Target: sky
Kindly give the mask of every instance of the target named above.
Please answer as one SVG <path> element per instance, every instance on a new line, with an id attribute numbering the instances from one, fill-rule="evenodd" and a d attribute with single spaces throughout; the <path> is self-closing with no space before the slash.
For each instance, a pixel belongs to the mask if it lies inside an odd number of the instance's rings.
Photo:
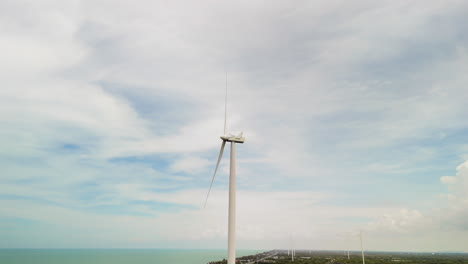
<path id="1" fill-rule="evenodd" d="M 166 1 L 18 1 L 2 0 L 0 7 L 0 248 L 227 248 L 228 156 L 227 148 L 205 209 L 203 205 L 223 135 L 225 72 L 228 77 L 228 131 L 244 131 L 245 144 L 237 145 L 237 247 L 249 249 L 297 248 L 312 249 L 359 249 L 358 233 L 363 232 L 365 250 L 438 251 L 468 251 L 468 52 L 467 1 L 384 1 Z"/>

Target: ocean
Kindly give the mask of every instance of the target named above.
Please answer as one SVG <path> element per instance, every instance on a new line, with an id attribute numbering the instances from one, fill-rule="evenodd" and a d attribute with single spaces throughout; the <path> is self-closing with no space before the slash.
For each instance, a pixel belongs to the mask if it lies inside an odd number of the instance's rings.
<path id="1" fill-rule="evenodd" d="M 0 249 L 0 264 L 128 264 L 205 264 L 211 261 L 221 260 L 227 257 L 227 250 L 212 250 L 178 249 Z M 237 250 L 237 257 L 259 253 L 262 251 L 250 250 Z"/>

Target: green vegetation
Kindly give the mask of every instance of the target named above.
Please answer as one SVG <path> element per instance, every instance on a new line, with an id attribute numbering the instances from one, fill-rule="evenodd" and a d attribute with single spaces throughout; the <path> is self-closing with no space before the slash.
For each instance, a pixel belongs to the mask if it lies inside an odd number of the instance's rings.
<path id="1" fill-rule="evenodd" d="M 237 263 L 252 264 L 319 264 L 362 264 L 361 252 L 350 252 L 350 260 L 343 251 L 297 251 L 293 262 L 287 251 L 281 250 L 275 250 L 255 255 L 242 257 L 237 259 Z M 416 253 L 394 252 L 366 252 L 365 261 L 366 264 L 448 264 L 468 264 L 468 254 L 446 253 Z M 224 264 L 228 261 L 224 260 L 210 263 L 215 264 Z"/>

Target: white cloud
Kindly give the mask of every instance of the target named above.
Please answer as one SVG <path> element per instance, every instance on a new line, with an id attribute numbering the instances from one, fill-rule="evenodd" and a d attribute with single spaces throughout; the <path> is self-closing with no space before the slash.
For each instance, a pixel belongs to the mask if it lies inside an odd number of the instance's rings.
<path id="1" fill-rule="evenodd" d="M 401 209 L 395 212 L 386 214 L 381 217 L 375 222 L 371 222 L 368 226 L 369 230 L 378 232 L 385 231 L 400 232 L 404 233 L 413 232 L 424 229 L 427 230 L 431 223 L 431 219 L 426 217 L 420 212 L 417 210 L 405 209 Z"/>
<path id="2" fill-rule="evenodd" d="M 404 238 L 405 242 L 406 250 L 412 250 L 416 251 L 425 250 L 441 250 L 446 247 L 438 244 L 434 241 L 452 239 L 462 244 L 453 244 L 452 247 L 462 251 L 466 250 L 462 237 L 468 235 L 468 227 L 465 222 L 467 215 L 468 203 L 467 195 L 468 187 L 465 183 L 468 178 L 468 160 L 456 167 L 457 172 L 455 176 L 445 176 L 441 177 L 441 182 L 448 185 L 449 189 L 448 193 L 440 197 L 447 200 L 446 206 L 440 207 L 434 206 L 424 213 L 420 210 L 404 208 L 389 210 L 384 214 L 373 219 L 365 228 L 361 227 L 360 229 L 365 231 L 369 243 L 385 246 L 387 250 L 394 249 L 402 250 L 402 246 L 391 245 L 383 240 L 400 240 Z M 418 245 L 410 245 L 413 243 L 418 243 Z"/>
<path id="3" fill-rule="evenodd" d="M 119 186 L 120 197 L 124 199 L 142 199 L 146 201 L 168 202 L 173 203 L 194 205 L 193 209 L 179 210 L 175 212 L 162 212 L 149 208 L 140 209 L 155 216 L 148 217 L 117 215 L 108 215 L 63 208 L 52 205 L 35 204 L 29 201 L 2 201 L 3 216 L 18 217 L 55 225 L 57 232 L 62 232 L 62 228 L 80 231 L 87 230 L 86 235 L 81 236 L 75 244 L 84 245 L 88 240 L 93 240 L 92 246 L 103 246 L 113 241 L 112 245 L 121 245 L 127 243 L 130 237 L 137 237 L 148 246 L 162 247 L 175 241 L 191 240 L 198 241 L 203 240 L 205 245 L 219 247 L 220 243 L 226 239 L 227 233 L 227 191 L 214 190 L 205 209 L 199 209 L 205 194 L 205 190 L 189 190 L 173 193 L 149 193 L 144 186 L 127 186 Z M 385 208 L 367 208 L 323 207 L 318 204 L 327 196 L 319 193 L 301 192 L 252 192 L 238 191 L 238 207 L 237 218 L 239 246 L 264 245 L 268 247 L 285 247 L 289 244 L 284 238 L 293 235 L 298 246 L 304 247 L 311 243 L 315 243 L 317 236 L 327 238 L 343 230 L 343 226 L 330 226 L 330 221 L 337 224 L 335 217 L 379 215 L 384 212 Z M 321 248 L 333 247 L 333 242 L 319 246 Z M 111 234 L 112 230 L 122 230 L 118 233 Z M 59 244 L 60 240 L 54 240 L 55 245 Z M 53 231 L 52 237 L 59 235 Z M 97 232 L 88 232 L 93 230 Z"/>
<path id="4" fill-rule="evenodd" d="M 466 217 L 466 212 L 468 209 L 468 160 L 459 165 L 456 169 L 456 175 L 451 177 L 445 176 L 441 178 L 442 182 L 448 185 L 448 192 L 447 201 L 452 212 L 449 214 L 455 217 L 454 222 L 463 222 L 462 218 Z"/>
<path id="5" fill-rule="evenodd" d="M 442 176 L 440 179 L 441 183 L 448 184 L 455 184 L 456 182 L 456 177 L 452 176 Z"/>
<path id="6" fill-rule="evenodd" d="M 79 191 L 80 183 L 96 183 L 96 204 L 114 205 L 134 201 L 159 202 L 195 206 L 202 203 L 206 190 L 194 189 L 200 180 L 192 174 L 206 174 L 208 183 L 213 163 L 206 155 L 218 153 L 223 120 L 224 68 L 229 72 L 229 129 L 245 131 L 247 141 L 239 150 L 239 238 L 270 246 L 281 244 L 288 232 L 303 234 L 298 244 L 337 247 L 340 242 L 333 241 L 331 233 L 360 227 L 370 219 L 377 219 L 372 226 L 407 234 L 427 222 L 451 222 L 454 229 L 464 228 L 462 221 L 466 207 L 465 165 L 459 167 L 456 176 L 442 176 L 439 181 L 448 184 L 451 210 L 435 213 L 412 209 L 398 200 L 398 190 L 382 184 L 382 178 L 392 172 L 394 186 L 403 188 L 407 183 L 424 186 L 418 175 L 448 163 L 440 153 L 462 154 L 452 136 L 465 129 L 467 54 L 465 19 L 466 3 L 458 0 L 443 4 L 433 1 L 342 2 L 333 1 L 289 3 L 241 2 L 230 4 L 215 2 L 179 3 L 142 2 L 138 4 L 111 1 L 47 2 L 23 4 L 4 0 L 0 5 L 0 46 L 2 87 L 0 91 L 0 165 L 4 169 L 0 179 L 0 194 L 26 196 L 63 204 L 64 208 L 24 202 L 3 202 L 9 215 L 65 225 L 77 219 L 86 219 L 79 228 L 93 228 L 109 222 L 109 229 L 119 230 L 130 223 L 149 245 L 155 241 L 147 231 L 157 226 L 158 241 L 192 239 L 225 239 L 225 193 L 215 189 L 208 214 L 194 210 L 160 213 L 145 205 L 138 205 L 137 211 L 158 214 L 158 219 L 120 216 L 115 220 L 100 214 L 80 211 L 86 204 Z M 110 164 L 108 159 L 167 154 L 168 171 L 156 164 Z M 124 241 L 127 232 L 117 234 L 105 233 L 101 246 L 114 240 Z M 58 153 L 66 143 L 77 144 L 77 153 Z M 431 199 L 415 192 L 410 200 L 417 204 Z M 361 192 L 363 200 L 355 201 L 357 185 L 375 192 Z M 329 205 L 340 199 L 330 193 L 340 193 L 348 206 Z M 379 206 L 385 198 L 399 205 Z M 432 141 L 440 142 L 442 134 L 444 149 Z"/>
<path id="7" fill-rule="evenodd" d="M 200 172 L 206 169 L 206 167 L 207 167 L 212 164 L 210 161 L 197 157 L 186 157 L 178 160 L 171 165 L 171 170 L 177 172 L 196 173 Z"/>

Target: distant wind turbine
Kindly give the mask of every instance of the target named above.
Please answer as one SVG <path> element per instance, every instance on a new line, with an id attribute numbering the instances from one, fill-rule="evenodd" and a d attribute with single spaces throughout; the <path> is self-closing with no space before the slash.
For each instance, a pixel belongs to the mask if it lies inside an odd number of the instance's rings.
<path id="1" fill-rule="evenodd" d="M 291 253 L 292 261 L 294 261 L 295 252 L 294 243 L 294 242 L 292 238 L 290 238 L 291 248 Z"/>
<path id="2" fill-rule="evenodd" d="M 360 231 L 360 242 L 361 248 L 362 258 L 363 264 L 365 264 L 365 258 L 363 248 L 362 235 L 362 231 Z"/>
<path id="3" fill-rule="evenodd" d="M 226 75 L 226 80 L 225 103 L 224 135 L 220 137 L 222 140 L 222 142 L 219 154 L 215 168 L 210 185 L 205 202 L 204 206 L 205 208 L 215 177 L 215 176 L 221 160 L 226 142 L 231 142 L 230 161 L 230 166 L 229 189 L 229 204 L 228 227 L 228 264 L 235 264 L 236 254 L 235 236 L 236 206 L 236 195 L 235 186 L 236 188 L 235 175 L 236 171 L 235 164 L 235 143 L 244 143 L 245 139 L 242 132 L 238 135 L 228 134 L 226 133 L 227 127 L 227 72 Z"/>
<path id="4" fill-rule="evenodd" d="M 347 251 L 347 255 L 348 261 L 350 258 L 350 253 L 349 246 L 350 248 L 348 239 L 345 238 L 345 243 L 347 246 L 346 245 Z"/>

